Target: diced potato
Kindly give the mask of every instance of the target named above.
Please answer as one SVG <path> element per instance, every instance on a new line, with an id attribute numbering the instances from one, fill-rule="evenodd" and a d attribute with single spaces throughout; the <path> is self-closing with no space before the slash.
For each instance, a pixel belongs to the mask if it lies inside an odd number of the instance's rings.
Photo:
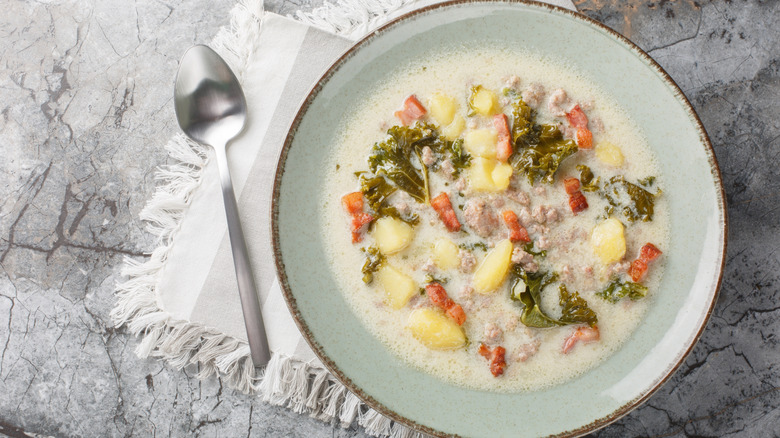
<path id="1" fill-rule="evenodd" d="M 460 263 L 459 249 L 456 244 L 451 241 L 450 239 L 442 238 L 435 243 L 433 250 L 433 261 L 440 269 L 445 270 L 451 269 L 457 267 Z"/>
<path id="2" fill-rule="evenodd" d="M 494 186 L 494 191 L 503 191 L 507 189 L 509 185 L 511 176 L 513 171 L 512 166 L 506 163 L 498 162 L 492 172 L 492 178 Z"/>
<path id="3" fill-rule="evenodd" d="M 441 129 L 442 137 L 449 141 L 455 141 L 461 134 L 465 128 L 465 120 L 460 114 L 456 114 L 453 119 L 451 123 L 445 127 Z"/>
<path id="4" fill-rule="evenodd" d="M 440 310 L 429 308 L 421 308 L 413 311 L 410 315 L 408 321 L 408 327 L 415 338 L 431 349 L 444 350 L 456 349 L 465 345 L 466 339 L 463 330 L 450 318 L 444 315 Z"/>
<path id="5" fill-rule="evenodd" d="M 624 163 L 624 157 L 620 148 L 611 142 L 601 141 L 595 147 L 595 155 L 600 161 L 610 166 L 619 167 Z"/>
<path id="6" fill-rule="evenodd" d="M 481 157 L 496 159 L 496 149 L 498 140 L 496 131 L 489 129 L 475 129 L 466 133 L 464 144 L 465 148 L 470 154 Z"/>
<path id="7" fill-rule="evenodd" d="M 475 292 L 482 293 L 488 293 L 493 291 L 499 287 L 504 281 L 510 268 L 513 246 L 510 240 L 506 239 L 498 243 L 486 256 L 475 272 L 473 280 L 473 284 Z"/>
<path id="8" fill-rule="evenodd" d="M 481 87 L 479 87 L 472 97 L 471 102 L 472 108 L 479 114 L 485 116 L 490 116 L 498 113 L 499 108 L 498 97 L 494 91 Z"/>
<path id="9" fill-rule="evenodd" d="M 498 160 L 490 160 L 479 157 L 472 157 L 471 164 L 468 170 L 468 181 L 470 189 L 474 191 L 494 191 L 495 186 L 492 174 L 495 168 L 495 164 Z"/>
<path id="10" fill-rule="evenodd" d="M 385 293 L 385 302 L 392 308 L 397 310 L 405 306 L 411 297 L 417 293 L 418 289 L 416 284 L 413 279 L 396 268 L 387 264 L 383 264 L 379 269 L 376 275 L 381 286 Z"/>
<path id="11" fill-rule="evenodd" d="M 373 236 L 381 253 L 387 255 L 393 254 L 398 252 L 405 248 L 411 241 L 413 237 L 413 230 L 411 226 L 401 220 L 390 217 L 384 217 L 377 220 L 374 225 Z"/>
<path id="12" fill-rule="evenodd" d="M 455 99 L 447 95 L 440 93 L 435 93 L 429 101 L 429 111 L 432 118 L 441 126 L 447 126 L 453 121 L 457 107 Z"/>
<path id="13" fill-rule="evenodd" d="M 626 251 L 626 243 L 624 235 L 624 226 L 620 221 L 614 218 L 609 218 L 595 227 L 592 232 L 591 239 L 591 244 L 594 252 L 605 265 L 611 263 L 616 262 L 622 259 Z"/>
<path id="14" fill-rule="evenodd" d="M 469 187 L 475 191 L 479 191 L 496 192 L 505 190 L 509 187 L 510 178 L 512 174 L 512 167 L 508 164 L 499 162 L 498 160 L 479 157 L 474 157 L 471 161 L 471 166 L 469 167 L 468 174 Z"/>

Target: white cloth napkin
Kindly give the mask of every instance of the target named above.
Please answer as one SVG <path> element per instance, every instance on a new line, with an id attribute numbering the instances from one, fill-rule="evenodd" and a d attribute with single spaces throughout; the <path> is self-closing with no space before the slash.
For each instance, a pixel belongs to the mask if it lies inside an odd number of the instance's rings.
<path id="1" fill-rule="evenodd" d="M 281 146 L 300 103 L 327 68 L 360 37 L 372 29 L 405 12 L 438 1 L 382 0 L 343 0 L 337 5 L 328 5 L 310 14 L 299 14 L 297 20 L 263 12 L 261 1 L 249 1 L 236 7 L 230 29 L 226 29 L 210 44 L 227 60 L 242 83 L 250 112 L 246 131 L 229 146 L 227 154 L 240 214 L 252 263 L 273 358 L 259 387 L 250 360 L 230 247 L 216 163 L 209 158 L 213 152 L 177 136 L 166 145 L 176 163 L 159 171 L 160 187 L 141 215 L 159 237 L 161 244 L 147 263 L 127 261 L 125 271 L 129 279 L 117 288 L 118 303 L 113 313 L 119 325 L 127 323 L 133 333 L 145 335 L 138 350 L 139 355 L 163 357 L 178 367 L 200 362 L 202 378 L 219 369 L 234 385 L 244 390 L 259 388 L 268 402 L 287 405 L 300 412 L 308 411 L 327 421 L 337 416 L 347 426 L 359 415 L 370 433 L 390 435 L 389 420 L 366 414 L 356 399 L 328 375 L 298 331 L 288 311 L 276 278 L 270 240 L 270 200 L 274 173 Z M 575 10 L 570 0 L 554 0 L 549 3 Z"/>

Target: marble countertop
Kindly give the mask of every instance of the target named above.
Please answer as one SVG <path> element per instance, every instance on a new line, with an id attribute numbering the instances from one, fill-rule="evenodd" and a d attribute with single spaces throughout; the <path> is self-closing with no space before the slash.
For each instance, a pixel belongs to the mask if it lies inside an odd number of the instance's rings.
<path id="1" fill-rule="evenodd" d="M 34 1 L 4 1 L 0 24 L 0 180 L 0 436 L 145 436 L 364 437 L 360 429 L 342 430 L 233 391 L 219 379 L 197 380 L 196 369 L 175 370 L 156 360 L 140 360 L 132 353 L 139 341 L 122 329 L 114 329 L 109 315 L 123 257 L 141 258 L 156 245 L 137 217 L 154 188 L 154 168 L 168 160 L 162 146 L 177 130 L 171 98 L 172 81 L 180 55 L 191 44 L 208 42 L 227 21 L 234 0 L 140 1 L 94 0 Z M 780 436 L 780 206 L 780 26 L 780 1 L 651 1 L 577 0 L 578 9 L 627 36 L 654 57 L 671 74 L 694 105 L 712 139 L 723 176 L 729 205 L 730 233 L 726 271 L 719 300 L 701 340 L 673 378 L 640 407 L 594 437 Z M 287 14 L 319 4 L 321 0 L 267 0 L 267 10 Z"/>

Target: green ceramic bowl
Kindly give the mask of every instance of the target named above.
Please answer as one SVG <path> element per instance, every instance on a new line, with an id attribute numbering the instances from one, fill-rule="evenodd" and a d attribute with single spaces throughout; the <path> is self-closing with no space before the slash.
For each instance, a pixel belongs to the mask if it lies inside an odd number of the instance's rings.
<path id="1" fill-rule="evenodd" d="M 651 58 L 626 39 L 602 25 L 579 14 L 542 4 L 505 1 L 458 1 L 424 8 L 397 19 L 360 41 L 328 70 L 302 105 L 286 139 L 276 175 L 272 215 L 273 241 L 279 278 L 291 312 L 306 339 L 323 362 L 352 392 L 380 412 L 411 427 L 439 436 L 572 436 L 587 433 L 614 421 L 648 398 L 676 370 L 701 334 L 715 302 L 723 268 L 727 231 L 725 202 L 715 156 L 701 122 L 679 88 Z M 671 210 L 671 247 L 666 253 L 666 268 L 660 289 L 640 326 L 620 350 L 584 375 L 546 390 L 511 394 L 480 391 L 454 386 L 404 364 L 366 330 L 345 301 L 328 266 L 319 227 L 324 164 L 344 110 L 353 106 L 360 91 L 382 80 L 394 64 L 442 44 L 493 39 L 501 44 L 554 54 L 610 93 L 641 126 L 657 156 L 666 180 L 665 194 Z"/>

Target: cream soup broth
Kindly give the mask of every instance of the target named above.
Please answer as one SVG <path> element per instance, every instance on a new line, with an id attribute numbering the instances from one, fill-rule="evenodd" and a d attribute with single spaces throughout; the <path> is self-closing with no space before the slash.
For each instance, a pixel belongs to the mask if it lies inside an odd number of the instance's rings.
<path id="1" fill-rule="evenodd" d="M 589 207 L 574 216 L 563 181 L 567 177 L 581 178 L 577 165 L 586 164 L 601 183 L 618 174 L 634 183 L 651 175 L 657 179 L 648 190 L 654 193 L 663 187 L 663 179 L 639 128 L 620 109 L 609 95 L 564 66 L 514 51 L 473 47 L 454 49 L 399 68 L 344 117 L 342 136 L 337 139 L 322 202 L 322 231 L 330 252 L 329 263 L 348 302 L 367 328 L 404 361 L 446 381 L 468 387 L 498 391 L 532 390 L 561 383 L 586 371 L 614 352 L 629 338 L 658 289 L 664 261 L 663 256 L 651 262 L 641 284 L 648 288 L 647 297 L 635 300 L 627 298 L 612 303 L 596 295 L 615 278 L 631 281 L 626 271 L 645 243 L 651 242 L 663 252 L 668 246 L 668 210 L 662 195 L 656 197 L 652 221 L 628 221 L 616 207 L 609 216 L 624 224 L 625 254 L 616 262 L 603 263 L 595 252 L 591 236 L 595 227 L 606 220 L 607 200 L 596 192 L 582 191 Z M 475 192 L 470 185 L 468 168 L 457 178 L 448 178 L 442 156 L 435 159 L 438 170 L 430 172 L 430 197 L 446 192 L 462 227 L 460 232 L 450 232 L 431 206 L 420 204 L 401 191 L 392 194 L 389 204 L 409 207 L 421 219 L 412 228 L 414 237 L 402 251 L 386 256 L 384 262 L 414 280 L 415 294 L 398 309 L 391 307 L 377 277 L 367 286 L 360 270 L 367 258 L 361 250 L 375 245 L 376 225 L 362 233 L 362 242 L 351 244 L 350 220 L 340 200 L 345 194 L 361 190 L 355 172 L 368 171 L 367 157 L 374 143 L 387 139 L 386 129 L 402 122 L 393 115 L 413 93 L 428 110 L 433 95 L 448 95 L 456 101 L 457 114 L 465 119 L 463 138 L 470 130 L 493 129 L 492 118 L 471 112 L 468 101 L 476 84 L 493 91 L 512 125 L 511 109 L 503 89 L 512 88 L 537 110 L 537 123 L 559 124 L 565 137 L 577 137 L 566 117 L 553 114 L 555 110 L 569 111 L 578 103 L 587 115 L 595 149 L 582 149 L 565 159 L 555 174 L 553 184 L 537 182 L 532 186 L 523 173 L 513 169 L 510 186 L 506 191 Z M 514 210 L 532 240 L 534 253 L 544 248 L 547 254 L 518 262 L 529 271 L 556 272 L 559 279 L 541 290 L 541 309 L 552 318 L 560 318 L 559 285 L 564 283 L 569 292 L 576 291 L 598 317 L 598 341 L 578 342 L 564 355 L 563 344 L 578 328 L 588 329 L 588 323 L 543 328 L 527 327 L 520 319 L 524 306 L 510 297 L 512 278 L 508 276 L 496 290 L 485 294 L 474 292 L 474 272 L 487 254 L 510 236 L 500 212 Z M 431 349 L 412 335 L 409 315 L 422 308 L 445 314 L 421 291 L 431 279 L 440 280 L 449 297 L 462 309 L 467 318 L 460 329 L 468 342 L 454 349 Z M 479 236 L 464 215 L 473 199 L 481 199 L 499 220 L 489 224 L 489 236 Z M 434 261 L 434 246 L 444 239 L 460 246 L 456 266 L 445 270 Z M 504 347 L 506 365 L 498 378 L 491 373 L 489 360 L 478 353 L 482 343 L 489 349 Z M 599 147 L 603 143 L 615 144 L 625 159 L 618 167 Z M 569 97 L 558 106 L 553 100 L 560 99 L 559 88 Z M 470 269 L 462 259 L 472 257 L 477 264 Z M 437 124 L 430 111 L 421 121 Z M 468 247 L 475 242 L 483 242 L 487 250 Z M 523 248 L 523 244 L 515 241 L 512 247 Z"/>

